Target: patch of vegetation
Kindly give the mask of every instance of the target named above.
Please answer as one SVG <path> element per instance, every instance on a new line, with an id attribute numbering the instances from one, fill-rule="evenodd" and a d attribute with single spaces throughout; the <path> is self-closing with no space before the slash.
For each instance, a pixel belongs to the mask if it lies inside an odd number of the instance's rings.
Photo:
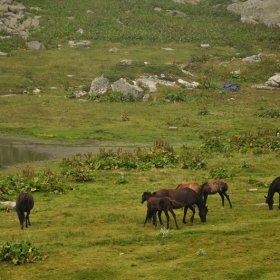
<path id="1" fill-rule="evenodd" d="M 33 263 L 39 260 L 43 260 L 47 258 L 48 256 L 49 255 L 45 255 L 39 250 L 38 246 L 34 245 L 29 241 L 25 240 L 20 242 L 12 240 L 11 241 L 7 241 L 6 243 L 0 245 L 0 260 L 1 262 L 10 263 L 15 265 L 19 265 L 27 263 Z"/>
<path id="2" fill-rule="evenodd" d="M 39 192 L 60 193 L 64 193 L 73 188 L 63 177 L 53 172 L 49 169 L 43 172 L 36 172 L 32 169 L 23 169 L 21 175 L 20 173 L 8 175 L 8 176 L 0 181 L 0 197 L 5 198 L 10 195 L 14 193 L 20 193 L 21 191 L 30 192 L 38 191 Z"/>

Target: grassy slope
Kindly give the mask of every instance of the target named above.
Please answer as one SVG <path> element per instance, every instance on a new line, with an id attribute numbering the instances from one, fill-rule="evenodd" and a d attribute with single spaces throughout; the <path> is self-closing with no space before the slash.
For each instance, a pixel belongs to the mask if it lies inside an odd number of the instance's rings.
<path id="1" fill-rule="evenodd" d="M 82 6 L 75 1 L 46 1 L 42 4 L 37 1 L 24 1 L 25 6 L 42 6 L 42 29 L 33 33 L 31 39 L 38 39 L 48 46 L 48 52 L 13 50 L 9 56 L 0 60 L 1 92 L 40 88 L 43 92 L 39 95 L 22 95 L 11 98 L 1 98 L 0 133 L 7 134 L 73 140 L 88 138 L 121 143 L 140 143 L 150 146 L 156 140 L 164 140 L 179 148 L 184 144 L 197 149 L 208 136 L 218 136 L 225 142 L 234 135 L 262 130 L 279 128 L 277 119 L 260 118 L 253 115 L 268 109 L 278 110 L 279 95 L 277 91 L 252 90 L 251 85 L 264 82 L 280 68 L 276 59 L 265 59 L 257 65 L 247 65 L 231 58 L 237 53 L 242 57 L 260 52 L 273 53 L 279 58 L 279 31 L 262 26 L 240 25 L 238 17 L 209 8 L 184 6 L 167 1 L 109 1 L 84 1 Z M 125 172 L 129 183 L 122 186 L 115 183 L 122 171 L 97 172 L 95 183 L 80 184 L 79 188 L 61 196 L 35 193 L 35 207 L 31 215 L 32 227 L 21 232 L 15 212 L 1 213 L 0 236 L 2 241 L 28 239 L 50 256 L 45 262 L 16 267 L 1 263 L 0 279 L 25 279 L 28 275 L 35 279 L 165 279 L 169 278 L 186 279 L 279 279 L 277 251 L 279 210 L 268 211 L 266 205 L 255 205 L 263 202 L 267 189 L 261 187 L 255 192 L 247 191 L 255 186 L 248 184 L 248 178 L 253 178 L 261 182 L 268 183 L 279 174 L 279 151 L 255 155 L 251 153 L 235 153 L 231 155 L 214 154 L 207 160 L 208 170 L 156 169 L 143 172 Z M 92 80 L 106 71 L 110 72 L 122 58 L 162 65 L 166 63 L 185 64 L 192 73 L 196 74 L 200 83 L 211 86 L 188 92 L 189 98 L 187 102 L 165 103 L 160 102 L 170 90 L 163 87 L 152 96 L 157 102 L 116 104 L 85 102 L 65 98 L 65 95 L 82 85 L 89 86 Z M 140 204 L 141 193 L 146 190 L 155 190 L 165 187 L 173 188 L 182 181 L 203 181 L 209 179 L 209 169 L 223 167 L 237 175 L 233 179 L 224 179 L 229 185 L 229 192 L 233 205 L 232 211 L 227 204 L 222 210 L 219 195 L 208 197 L 209 212 L 206 224 L 201 224 L 196 214 L 194 225 L 182 225 L 182 211 L 176 210 L 180 227 L 180 231 L 174 230 L 173 220 L 171 234 L 164 237 L 149 224 L 142 228 L 147 206 Z M 153 13 L 153 7 L 181 10 L 189 14 L 187 20 Z M 68 40 L 91 39 L 94 46 L 87 50 L 72 49 L 67 46 Z M 221 92 L 218 88 L 226 79 L 241 85 L 242 94 Z M 120 52 L 110 55 L 107 50 L 113 46 L 119 47 Z M 229 73 L 240 68 L 242 75 L 236 79 Z M 200 43 L 210 43 L 213 47 L 209 50 L 199 48 Z M 90 18 L 84 16 L 88 8 L 96 13 Z M 195 255 L 200 248 L 206 251 L 205 257 Z M 175 52 L 162 51 L 161 47 L 173 47 Z M 122 28 L 114 22 L 117 18 L 126 24 Z M 87 32 L 82 36 L 75 32 L 81 27 Z M 167 130 L 170 125 L 179 127 L 177 131 Z M 198 115 L 203 110 L 208 110 L 209 115 Z M 75 16 L 76 20 L 69 22 L 67 16 Z M 245 161 L 250 168 L 240 168 Z M 57 49 L 58 42 L 63 44 L 62 50 Z M 59 171 L 58 165 L 51 165 L 52 169 Z M 130 121 L 123 121 L 123 116 L 127 116 Z M 58 90 L 50 90 L 53 85 Z"/>

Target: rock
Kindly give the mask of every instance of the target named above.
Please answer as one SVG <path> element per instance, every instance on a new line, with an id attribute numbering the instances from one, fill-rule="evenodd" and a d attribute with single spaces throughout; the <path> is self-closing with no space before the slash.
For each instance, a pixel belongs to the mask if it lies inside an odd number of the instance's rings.
<path id="1" fill-rule="evenodd" d="M 212 47 L 208 44 L 201 44 L 200 46 L 203 48 L 210 48 Z"/>
<path id="2" fill-rule="evenodd" d="M 190 89 L 193 89 L 199 86 L 199 83 L 198 82 L 194 82 L 194 81 L 190 83 L 190 82 L 185 81 L 181 79 L 178 79 L 178 83 L 179 83 Z"/>
<path id="3" fill-rule="evenodd" d="M 89 93 L 89 95 L 103 94 L 105 93 L 111 88 L 109 84 L 109 80 L 107 79 L 102 76 L 97 78 L 96 78 L 92 81 L 91 86 Z"/>
<path id="4" fill-rule="evenodd" d="M 265 82 L 265 86 L 275 87 L 280 88 L 280 74 L 275 74 L 275 75 L 269 78 L 267 82 Z"/>
<path id="5" fill-rule="evenodd" d="M 28 30 L 31 28 L 37 28 L 39 25 L 39 21 L 40 17 L 31 18 L 29 13 L 27 11 L 26 7 L 22 4 L 16 1 L 10 0 L 0 0 L 0 31 L 3 30 L 9 34 L 13 36 L 20 36 L 27 40 L 29 34 Z"/>
<path id="6" fill-rule="evenodd" d="M 69 43 L 68 43 L 70 47 L 76 47 L 87 48 L 91 46 L 91 42 L 88 40 L 84 40 L 79 42 L 69 41 Z"/>
<path id="7" fill-rule="evenodd" d="M 124 95 L 133 94 L 134 98 L 134 100 L 137 100 L 141 98 L 143 94 L 143 89 L 138 86 L 129 84 L 126 80 L 122 78 L 112 84 L 111 87 L 112 87 L 112 91 L 119 92 L 123 93 Z"/>
<path id="8" fill-rule="evenodd" d="M 246 22 L 253 23 L 260 22 L 265 24 L 269 26 L 279 26 L 280 21 L 280 17 L 279 0 L 250 0 L 243 2 L 238 2 L 231 4 L 227 7 L 227 10 L 241 15 L 242 22 Z"/>
<path id="9" fill-rule="evenodd" d="M 124 65 L 131 65 L 132 64 L 132 60 L 129 60 L 125 59 L 120 62 Z"/>
<path id="10" fill-rule="evenodd" d="M 255 62 L 260 62 L 262 58 L 264 55 L 261 53 L 257 55 L 253 55 L 249 57 L 243 58 L 242 61 L 245 62 L 252 64 L 257 63 Z"/>
<path id="11" fill-rule="evenodd" d="M 147 102 L 150 98 L 150 95 L 149 94 L 145 94 L 143 97 L 143 102 Z"/>
<path id="12" fill-rule="evenodd" d="M 44 45 L 41 43 L 37 41 L 32 41 L 30 42 L 26 42 L 27 47 L 32 50 L 44 50 L 46 49 Z"/>
<path id="13" fill-rule="evenodd" d="M 114 53 L 118 52 L 118 49 L 115 47 L 111 48 L 109 50 L 110 53 Z"/>
<path id="14" fill-rule="evenodd" d="M 1 52 L 0 51 L 0 56 L 7 56 L 7 53 Z"/>

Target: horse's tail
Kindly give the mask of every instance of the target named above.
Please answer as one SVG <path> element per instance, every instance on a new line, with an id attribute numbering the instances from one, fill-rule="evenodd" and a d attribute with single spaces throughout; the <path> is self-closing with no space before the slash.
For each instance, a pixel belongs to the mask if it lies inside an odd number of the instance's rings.
<path id="1" fill-rule="evenodd" d="M 203 183 L 200 187 L 200 192 L 201 196 L 203 196 L 206 184 L 208 184 L 208 182 Z"/>

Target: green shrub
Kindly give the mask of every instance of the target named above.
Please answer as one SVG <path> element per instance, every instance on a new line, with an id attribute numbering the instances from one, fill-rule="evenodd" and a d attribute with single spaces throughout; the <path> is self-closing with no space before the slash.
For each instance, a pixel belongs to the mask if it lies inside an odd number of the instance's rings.
<path id="1" fill-rule="evenodd" d="M 43 260 L 47 258 L 48 256 L 41 253 L 39 249 L 36 245 L 32 245 L 31 242 L 26 240 L 19 242 L 12 240 L 13 241 L 8 241 L 0 246 L 0 261 L 3 262 L 12 263 L 10 264 L 18 265 L 26 263 L 32 263 L 38 260 Z"/>

